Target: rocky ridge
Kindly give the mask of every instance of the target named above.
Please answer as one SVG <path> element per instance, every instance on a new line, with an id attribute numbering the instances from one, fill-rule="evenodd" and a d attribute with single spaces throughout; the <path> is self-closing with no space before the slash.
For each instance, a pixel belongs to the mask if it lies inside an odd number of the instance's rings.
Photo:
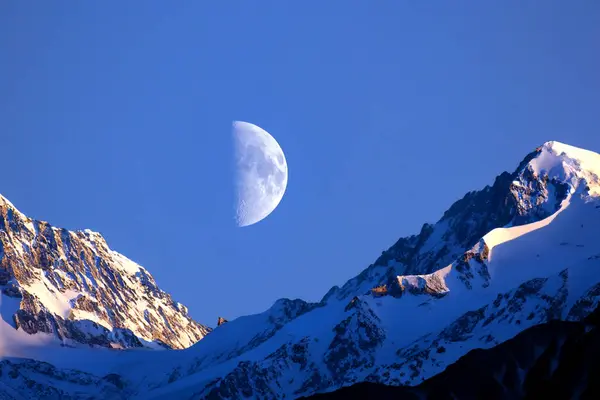
<path id="1" fill-rule="evenodd" d="M 469 352 L 441 373 L 414 387 L 384 385 L 371 382 L 363 382 L 328 393 L 319 394 L 302 399 L 324 400 L 377 398 L 382 400 L 391 399 L 422 399 L 431 400 L 452 398 L 459 399 L 479 398 L 484 399 L 533 399 L 546 398 L 569 399 L 595 399 L 600 397 L 600 384 L 595 378 L 600 371 L 600 307 L 584 319 L 576 322 L 555 320 L 531 327 L 521 332 L 514 337 L 490 349 L 476 349 Z"/>
<path id="2" fill-rule="evenodd" d="M 513 173 L 504 172 L 496 177 L 493 184 L 480 190 L 467 193 L 464 197 L 453 204 L 436 224 L 424 224 L 418 234 L 400 239 L 388 249 L 371 265 L 356 277 L 350 280 L 340 288 L 335 286 L 324 296 L 325 301 L 330 298 L 345 299 L 352 296 L 366 293 L 371 287 L 391 285 L 398 275 L 422 275 L 429 274 L 449 264 L 459 257 L 466 250 L 476 245 L 485 234 L 496 228 L 512 225 L 521 225 L 543 219 L 557 211 L 562 200 L 566 198 L 570 185 L 580 183 L 551 177 L 547 173 L 540 176 L 530 163 L 545 152 L 552 151 L 553 142 L 549 142 L 528 154 Z"/>
<path id="3" fill-rule="evenodd" d="M 3 315 L 14 328 L 30 334 L 43 333 L 52 335 L 66 345 L 87 345 L 120 348 L 143 347 L 175 348 L 179 349 L 188 347 L 204 337 L 210 329 L 194 321 L 188 314 L 187 308 L 159 288 L 150 273 L 124 256 L 110 249 L 101 234 L 89 230 L 73 232 L 51 226 L 46 222 L 33 220 L 20 212 L 7 200 L 0 196 L 0 287 L 3 297 L 18 300 L 18 307 L 12 311 L 3 306 Z"/>

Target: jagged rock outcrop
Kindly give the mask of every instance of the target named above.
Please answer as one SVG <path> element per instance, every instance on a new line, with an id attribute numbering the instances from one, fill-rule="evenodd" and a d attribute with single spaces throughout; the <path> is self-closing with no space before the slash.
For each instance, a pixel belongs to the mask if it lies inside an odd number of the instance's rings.
<path id="1" fill-rule="evenodd" d="M 452 398 L 457 399 L 535 399 L 546 398 L 569 399 L 573 398 L 590 399 L 600 398 L 600 383 L 597 378 L 600 371 L 600 308 L 583 320 L 576 322 L 568 322 L 555 320 L 526 329 L 515 337 L 490 349 L 477 349 L 469 352 L 441 373 L 414 387 L 400 386 L 391 386 L 369 382 L 365 382 L 346 387 L 330 393 L 324 393 L 302 398 L 308 400 L 365 399 L 369 398 L 384 399 L 426 399 L 431 400 Z"/>
<path id="2" fill-rule="evenodd" d="M 202 398 L 207 400 L 229 398 L 279 398 L 278 390 L 270 386 L 272 382 L 281 379 L 287 379 L 293 383 L 294 377 L 289 375 L 288 371 L 294 371 L 299 370 L 307 373 L 319 367 L 309 360 L 309 338 L 303 338 L 300 342 L 293 344 L 288 343 L 281 346 L 275 351 L 267 356 L 263 362 L 242 361 L 228 374 L 209 383 L 203 391 L 195 393 L 194 397 Z"/>
<path id="3" fill-rule="evenodd" d="M 234 321 L 225 323 L 209 337 L 204 341 L 195 346 L 193 350 L 195 355 L 191 360 L 179 365 L 169 372 L 167 381 L 156 382 L 151 388 L 160 387 L 186 378 L 208 368 L 212 365 L 218 365 L 251 352 L 265 343 L 279 332 L 283 327 L 305 314 L 322 306 L 318 303 L 309 303 L 299 299 L 292 300 L 283 298 L 276 301 L 270 309 L 263 313 L 251 316 L 243 317 Z M 219 335 L 214 334 L 218 331 L 225 336 L 232 338 L 235 342 L 224 345 L 219 339 Z M 211 384 L 211 391 L 215 394 L 216 387 L 221 384 L 223 380 L 218 380 Z M 268 359 L 275 360 L 276 354 Z M 238 375 L 232 374 L 230 378 Z M 243 368 L 248 367 L 244 363 Z"/>
<path id="4" fill-rule="evenodd" d="M 360 368 L 369 368 L 374 365 L 376 349 L 381 346 L 386 337 L 386 333 L 379 325 L 381 321 L 369 304 L 359 298 L 355 298 L 346 306 L 345 311 L 349 315 L 333 328 L 335 335 L 323 357 L 326 366 L 334 383 L 339 384 L 353 380 L 354 371 Z"/>
<path id="5" fill-rule="evenodd" d="M 417 235 L 401 238 L 389 248 L 371 265 L 356 277 L 350 280 L 342 288 L 334 287 L 323 299 L 327 300 L 332 296 L 340 299 L 365 293 L 373 287 L 392 283 L 393 277 L 401 275 L 426 275 L 446 266 L 460 256 L 466 250 L 476 245 L 484 235 L 493 229 L 510 225 L 516 226 L 543 219 L 556 212 L 572 186 L 577 183 L 548 176 L 549 170 L 539 176 L 529 163 L 546 151 L 550 151 L 553 142 L 549 142 L 526 156 L 513 173 L 504 172 L 496 177 L 493 184 L 480 190 L 467 193 L 464 197 L 453 204 L 436 224 L 424 224 Z"/>
<path id="6" fill-rule="evenodd" d="M 33 399 L 107 399 L 116 400 L 127 399 L 131 394 L 120 376 L 112 374 L 100 377 L 82 371 L 59 369 L 47 363 L 32 360 L 12 361 L 3 359 L 0 363 L 0 399 L 18 400 L 26 398 Z"/>
<path id="7" fill-rule="evenodd" d="M 53 227 L 46 222 L 33 220 L 22 214 L 7 200 L 0 196 L 0 287 L 3 295 L 21 300 L 18 309 L 12 310 L 14 327 L 30 334 L 41 332 L 51 334 L 66 344 L 84 344 L 122 348 L 148 346 L 158 346 L 172 348 L 185 348 L 200 340 L 209 332 L 208 328 L 196 322 L 189 316 L 185 307 L 159 288 L 151 275 L 143 268 L 109 248 L 103 236 L 90 230 L 73 232 Z"/>
<path id="8" fill-rule="evenodd" d="M 229 321 L 227 320 L 226 319 L 222 317 L 218 317 L 217 326 L 220 326 L 227 322 Z"/>

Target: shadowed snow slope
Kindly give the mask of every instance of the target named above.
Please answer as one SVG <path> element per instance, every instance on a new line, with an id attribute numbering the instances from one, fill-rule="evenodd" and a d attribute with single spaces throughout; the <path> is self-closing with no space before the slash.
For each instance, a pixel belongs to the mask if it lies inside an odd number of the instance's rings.
<path id="1" fill-rule="evenodd" d="M 37 359 L 64 369 L 116 397 L 148 399 L 195 398 L 222 399 L 255 398 L 265 399 L 293 398 L 331 390 L 363 381 L 397 385 L 414 385 L 437 374 L 471 349 L 492 347 L 511 338 L 523 330 L 551 320 L 582 320 L 595 308 L 600 298 L 600 221 L 600 155 L 555 142 L 548 142 L 528 155 L 513 173 L 499 174 L 493 185 L 469 194 L 451 206 L 436 224 L 425 224 L 418 235 L 400 239 L 363 272 L 340 287 L 333 287 L 320 303 L 312 304 L 299 300 L 278 300 L 272 308 L 261 314 L 244 317 L 223 324 L 189 349 L 178 351 L 160 351 L 60 348 L 47 333 L 30 336 L 20 328 L 16 330 L 4 313 L 18 307 L 13 298 L 5 304 L 0 334 L 5 341 L 21 343 L 12 356 Z M 54 316 L 66 312 L 58 294 L 44 305 Z M 2 378 L 2 384 L 31 395 L 23 385 Z M 66 385 L 59 388 L 66 394 L 84 390 Z M 122 266 L 125 275 L 133 272 L 130 265 Z M 28 372 L 36 363 L 22 366 Z M 88 392 L 92 396 L 101 397 L 96 390 Z M 88 362 L 92 353 L 95 363 Z M 61 295 L 73 295 L 65 290 Z"/>
<path id="2" fill-rule="evenodd" d="M 548 398 L 565 399 L 600 399 L 600 383 L 597 378 L 600 369 L 600 308 L 596 308 L 594 312 L 583 321 L 574 322 L 566 321 L 553 321 L 528 328 L 513 338 L 491 349 L 479 349 L 471 351 L 450 366 L 443 372 L 414 387 L 400 387 L 364 382 L 329 393 L 319 394 L 302 399 L 325 400 L 377 399 L 382 400 L 412 399 L 416 400 L 459 399 L 544 399 Z"/>

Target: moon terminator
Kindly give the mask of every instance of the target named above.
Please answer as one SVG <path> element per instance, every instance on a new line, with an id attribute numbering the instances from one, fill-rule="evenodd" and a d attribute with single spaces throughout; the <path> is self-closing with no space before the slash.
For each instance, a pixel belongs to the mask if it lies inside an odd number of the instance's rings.
<path id="1" fill-rule="evenodd" d="M 235 154 L 235 176 L 236 202 L 235 206 L 236 216 L 236 224 L 240 227 L 252 225 L 266 218 L 279 204 L 286 190 L 288 178 L 288 169 L 286 159 L 282 149 L 275 139 L 267 132 L 261 128 L 251 123 L 240 121 L 233 121 L 233 131 Z"/>

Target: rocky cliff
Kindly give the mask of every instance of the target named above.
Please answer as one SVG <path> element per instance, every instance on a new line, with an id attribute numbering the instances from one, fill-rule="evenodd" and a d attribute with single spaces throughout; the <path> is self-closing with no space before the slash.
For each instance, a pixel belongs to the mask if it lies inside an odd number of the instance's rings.
<path id="1" fill-rule="evenodd" d="M 508 226 L 516 226 L 544 219 L 558 210 L 561 203 L 566 197 L 571 187 L 579 185 L 577 174 L 568 177 L 564 176 L 552 175 L 551 171 L 540 171 L 537 166 L 537 160 L 553 150 L 554 142 L 549 142 L 527 155 L 513 173 L 504 172 L 496 177 L 493 184 L 478 191 L 471 191 L 451 206 L 436 224 L 424 224 L 419 233 L 413 236 L 401 238 L 389 248 L 371 265 L 356 277 L 350 280 L 340 288 L 335 287 L 324 297 L 325 301 L 334 295 L 338 299 L 345 299 L 352 296 L 365 293 L 373 287 L 392 284 L 398 275 L 418 275 L 429 274 L 446 266 L 458 258 L 465 251 L 476 245 L 485 234 L 496 228 Z M 580 171 L 580 175 L 592 176 L 586 172 Z"/>
<path id="2" fill-rule="evenodd" d="M 600 383 L 596 378 L 600 372 L 600 309 L 596 309 L 593 313 L 581 321 L 576 322 L 555 320 L 526 329 L 515 337 L 488 350 L 478 349 L 472 350 L 441 373 L 414 387 L 385 385 L 368 382 L 359 383 L 333 392 L 314 395 L 303 399 L 326 400 L 377 399 L 381 400 L 420 399 L 432 400 L 453 398 L 458 399 L 537 399 L 544 398 L 567 399 L 600 399 Z"/>
<path id="3" fill-rule="evenodd" d="M 0 286 L 3 297 L 17 300 L 5 302 L 2 306 L 3 317 L 16 329 L 31 334 L 41 333 L 50 334 L 66 346 L 87 345 L 118 348 L 145 347 L 186 348 L 203 338 L 210 330 L 189 317 L 187 309 L 158 287 L 152 276 L 145 269 L 109 248 L 101 234 L 87 230 L 74 232 L 54 227 L 46 222 L 33 220 L 20 212 L 7 200 L 0 196 Z M 13 309 L 7 309 L 9 303 L 18 305 Z"/>

